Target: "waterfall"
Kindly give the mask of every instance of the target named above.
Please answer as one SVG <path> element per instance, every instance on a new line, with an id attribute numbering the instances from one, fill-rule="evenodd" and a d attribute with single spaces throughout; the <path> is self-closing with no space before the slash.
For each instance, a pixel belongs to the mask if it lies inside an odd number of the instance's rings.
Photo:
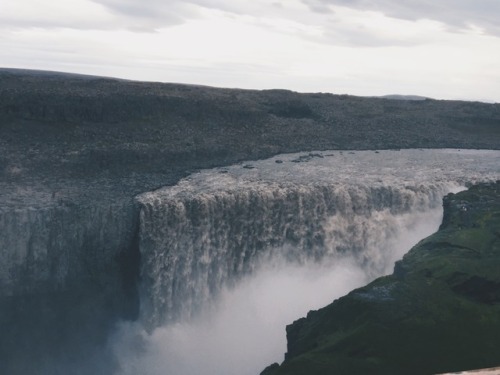
<path id="1" fill-rule="evenodd" d="M 307 262 L 331 262 L 345 254 L 350 254 L 369 274 L 380 275 L 395 260 L 388 244 L 413 222 L 407 218 L 440 207 L 443 195 L 476 181 L 497 179 L 500 174 L 499 151 L 425 150 L 397 151 L 330 152 L 282 155 L 266 160 L 200 172 L 180 181 L 176 186 L 164 188 L 137 196 L 140 208 L 141 294 L 141 322 L 150 330 L 165 324 L 189 319 L 215 299 L 222 288 L 237 283 L 239 279 L 278 257 L 300 264 Z"/>

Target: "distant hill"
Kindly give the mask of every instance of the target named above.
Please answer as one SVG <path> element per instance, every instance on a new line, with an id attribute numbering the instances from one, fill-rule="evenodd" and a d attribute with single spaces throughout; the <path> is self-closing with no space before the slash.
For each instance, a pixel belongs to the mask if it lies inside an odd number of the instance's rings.
<path id="1" fill-rule="evenodd" d="M 415 95 L 400 95 L 395 94 L 391 95 L 385 95 L 380 97 L 382 98 L 398 100 L 404 100 L 417 101 L 430 99 L 431 98 Z"/>
<path id="2" fill-rule="evenodd" d="M 61 72 L 56 71 L 34 70 L 26 69 L 8 68 L 4 68 L 0 67 L 0 75 L 30 76 L 35 77 L 49 78 L 62 79 L 72 79 L 91 80 L 107 78 L 108 79 L 125 81 L 122 79 L 82 74 L 75 73 Z"/>

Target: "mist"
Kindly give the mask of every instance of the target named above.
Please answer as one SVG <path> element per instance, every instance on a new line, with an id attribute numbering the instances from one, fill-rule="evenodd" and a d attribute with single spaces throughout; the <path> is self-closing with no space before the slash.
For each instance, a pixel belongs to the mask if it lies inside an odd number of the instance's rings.
<path id="1" fill-rule="evenodd" d="M 281 256 L 276 256 L 261 263 L 251 275 L 247 275 L 233 286 L 223 288 L 217 298 L 208 305 L 193 319 L 165 325 L 156 329 L 150 334 L 138 323 L 122 323 L 112 340 L 111 346 L 120 367 L 118 374 L 123 375 L 200 375 L 207 374 L 230 375 L 257 375 L 269 364 L 283 361 L 286 350 L 286 325 L 303 316 L 309 311 L 322 307 L 352 290 L 367 283 L 376 277 L 392 272 L 393 263 L 419 241 L 437 230 L 442 220 L 442 208 L 394 216 L 389 221 L 380 220 L 381 225 L 372 226 L 374 240 L 367 244 L 372 249 L 366 249 L 368 254 L 379 261 L 368 262 L 347 254 L 328 258 L 319 263 L 314 261 L 292 262 Z"/>

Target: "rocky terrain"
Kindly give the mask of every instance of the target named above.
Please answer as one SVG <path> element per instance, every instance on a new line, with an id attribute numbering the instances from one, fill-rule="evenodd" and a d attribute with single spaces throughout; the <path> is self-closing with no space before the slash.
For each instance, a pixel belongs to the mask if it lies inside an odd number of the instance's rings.
<path id="1" fill-rule="evenodd" d="M 163 183 L 167 175 L 171 181 L 189 169 L 266 157 L 277 153 L 329 149 L 444 148 L 473 148 L 496 149 L 500 148 L 500 104 L 429 100 L 395 100 L 380 98 L 368 98 L 320 93 L 303 94 L 282 90 L 257 91 L 170 84 L 137 82 L 95 77 L 41 73 L 3 69 L 0 73 L 0 169 L 3 184 L 12 182 L 25 184 L 30 180 L 54 183 L 56 179 L 88 180 L 94 181 L 98 178 L 113 184 L 120 178 L 127 180 L 122 186 L 126 194 L 140 190 L 149 183 Z M 156 174 L 164 175 L 154 182 Z"/>
<path id="2" fill-rule="evenodd" d="M 322 309 L 309 312 L 306 318 L 300 319 L 287 327 L 288 350 L 282 365 L 275 364 L 267 368 L 262 374 L 416 374 L 432 374 L 497 366 L 500 362 L 498 350 L 500 343 L 500 220 L 500 181 L 495 184 L 477 185 L 464 192 L 448 195 L 444 201 L 444 220 L 438 232 L 423 240 L 397 263 L 392 275 L 380 278 L 365 287 L 355 290 Z"/>
<path id="3" fill-rule="evenodd" d="M 119 318 L 134 320 L 138 315 L 139 253 L 137 247 L 138 211 L 133 198 L 138 194 L 171 184 L 194 170 L 265 157 L 284 152 L 336 149 L 380 149 L 449 147 L 500 149 L 500 104 L 429 100 L 396 100 L 321 93 L 301 94 L 284 90 L 255 91 L 172 84 L 137 82 L 107 78 L 0 68 L 0 333 L 0 374 L 67 373 L 66 368 L 79 369 L 80 373 L 110 373 L 113 366 L 104 349 L 108 333 Z"/>

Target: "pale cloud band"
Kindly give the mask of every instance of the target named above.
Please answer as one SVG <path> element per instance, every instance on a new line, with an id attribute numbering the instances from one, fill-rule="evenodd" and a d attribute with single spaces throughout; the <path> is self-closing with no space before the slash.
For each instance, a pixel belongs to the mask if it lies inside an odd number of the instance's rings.
<path id="1" fill-rule="evenodd" d="M 291 21 L 310 22 L 322 22 L 323 26 L 333 28 L 334 23 L 325 21 L 335 20 L 335 14 L 345 8 L 365 12 L 377 12 L 387 17 L 412 21 L 423 20 L 432 20 L 440 22 L 458 32 L 471 27 L 479 29 L 488 34 L 500 35 L 500 24 L 498 20 L 500 13 L 500 1 L 494 0 L 375 0 L 300 0 L 312 12 L 320 15 L 306 15 L 303 9 L 299 10 L 295 1 L 284 2 L 257 0 L 252 1 L 240 0 L 168 0 L 81 0 L 41 2 L 33 0 L 2 0 L 0 17 L 2 27 L 61 27 L 81 29 L 107 29 L 128 28 L 133 30 L 152 31 L 186 22 L 200 16 L 199 8 L 218 10 L 239 16 L 262 17 L 275 17 Z"/>
<path id="2" fill-rule="evenodd" d="M 285 88 L 301 91 L 323 91 L 367 95 L 400 93 L 435 97 L 500 101 L 500 33 L 496 20 L 500 18 L 500 1 L 494 0 L 398 0 L 293 0 L 281 1 L 253 0 L 146 0 L 52 0 L 48 2 L 33 0 L 1 0 L 0 5 L 0 47 L 3 53 L 0 66 L 57 70 L 149 80 L 181 82 L 219 86 L 251 88 Z"/>
<path id="3" fill-rule="evenodd" d="M 335 6 L 347 7 L 360 10 L 379 12 L 389 17 L 398 18 L 408 20 L 415 20 L 428 19 L 438 21 L 458 31 L 472 27 L 478 28 L 487 33 L 500 36 L 500 25 L 499 21 L 500 9 L 500 1 L 494 0 L 403 0 L 302 0 L 311 10 L 321 12 L 334 11 Z"/>

